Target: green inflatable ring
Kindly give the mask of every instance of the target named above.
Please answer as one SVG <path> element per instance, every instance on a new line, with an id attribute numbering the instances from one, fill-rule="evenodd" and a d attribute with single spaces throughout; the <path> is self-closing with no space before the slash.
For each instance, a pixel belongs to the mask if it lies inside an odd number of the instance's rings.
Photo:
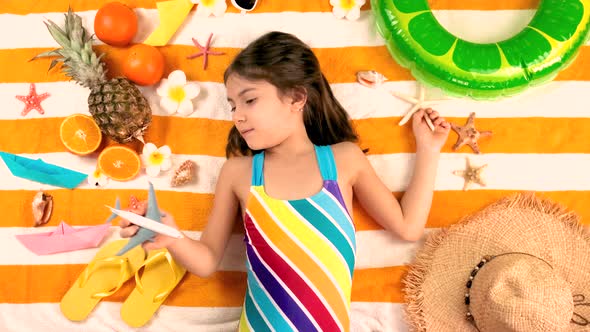
<path id="1" fill-rule="evenodd" d="M 590 0 L 542 0 L 533 19 L 522 31 L 507 40 L 486 44 L 469 42 L 456 37 L 443 28 L 432 13 L 427 0 L 371 0 L 371 6 L 376 18 L 377 29 L 386 42 L 386 46 L 395 60 L 404 67 L 410 69 L 415 78 L 422 82 L 439 88 L 451 95 L 479 99 L 490 99 L 518 94 L 529 87 L 550 81 L 574 60 L 580 48 L 588 38 L 590 27 Z"/>

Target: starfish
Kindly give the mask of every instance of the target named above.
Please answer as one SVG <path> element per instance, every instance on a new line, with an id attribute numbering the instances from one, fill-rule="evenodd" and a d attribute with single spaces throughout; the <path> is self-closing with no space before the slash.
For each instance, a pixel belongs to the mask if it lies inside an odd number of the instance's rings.
<path id="1" fill-rule="evenodd" d="M 26 116 L 31 110 L 35 109 L 41 114 L 45 113 L 40 103 L 51 95 L 48 93 L 44 93 L 40 95 L 37 94 L 35 84 L 31 82 L 28 96 L 23 96 L 17 95 L 16 98 L 21 101 L 24 102 L 25 106 L 24 110 L 21 113 L 22 116 Z"/>
<path id="2" fill-rule="evenodd" d="M 487 164 L 477 167 L 472 166 L 469 158 L 466 158 L 466 170 L 458 170 L 453 172 L 453 174 L 459 176 L 463 177 L 465 181 L 463 189 L 464 191 L 468 190 L 469 186 L 474 183 L 482 186 L 486 186 L 485 182 L 482 178 L 482 172 L 487 165 Z"/>
<path id="3" fill-rule="evenodd" d="M 136 196 L 132 195 L 131 194 L 130 199 L 129 205 L 127 209 L 127 210 L 140 215 L 145 215 L 145 214 L 147 210 L 147 201 L 140 201 Z"/>
<path id="4" fill-rule="evenodd" d="M 471 112 L 468 119 L 464 126 L 459 126 L 451 123 L 451 127 L 459 136 L 456 142 L 452 148 L 455 151 L 464 145 L 469 145 L 477 155 L 480 151 L 477 142 L 479 138 L 484 137 L 488 137 L 492 135 L 492 131 L 478 131 L 474 125 L 474 121 L 475 113 Z"/>
<path id="5" fill-rule="evenodd" d="M 208 59 L 208 55 L 222 55 L 226 53 L 224 52 L 219 52 L 211 51 L 210 48 L 210 44 L 213 34 L 212 32 L 209 36 L 205 46 L 200 45 L 198 41 L 194 38 L 192 38 L 192 40 L 196 47 L 198 47 L 200 51 L 197 53 L 187 56 L 187 59 L 192 59 L 200 56 L 204 56 L 203 70 L 206 70 Z"/>
<path id="6" fill-rule="evenodd" d="M 423 85 L 419 84 L 419 89 L 418 98 L 417 98 L 400 93 L 399 92 L 391 91 L 391 94 L 407 102 L 414 104 L 412 108 L 407 112 L 399 123 L 400 126 L 408 122 L 412 115 L 419 110 L 435 104 L 443 100 L 425 100 L 425 89 Z M 434 127 L 430 118 L 426 116 L 425 118 L 426 122 L 430 129 L 434 131 Z"/>

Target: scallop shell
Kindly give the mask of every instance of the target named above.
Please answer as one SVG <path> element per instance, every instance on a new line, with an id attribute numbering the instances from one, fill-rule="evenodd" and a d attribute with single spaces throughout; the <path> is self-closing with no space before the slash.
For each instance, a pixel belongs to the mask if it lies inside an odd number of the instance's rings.
<path id="1" fill-rule="evenodd" d="M 172 177 L 171 184 L 173 187 L 185 184 L 191 182 L 195 176 L 196 164 L 191 160 L 186 160 L 176 169 Z"/>
<path id="2" fill-rule="evenodd" d="M 44 224 L 48 222 L 51 216 L 52 211 L 53 207 L 53 201 L 52 196 L 48 195 L 41 191 L 36 193 L 33 199 L 32 206 L 32 211 L 33 217 L 35 224 L 34 226 L 39 226 Z"/>

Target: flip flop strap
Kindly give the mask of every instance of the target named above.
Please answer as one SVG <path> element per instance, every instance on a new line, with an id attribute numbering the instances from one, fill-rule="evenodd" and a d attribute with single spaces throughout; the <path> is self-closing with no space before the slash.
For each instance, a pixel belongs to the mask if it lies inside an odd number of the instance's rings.
<path id="1" fill-rule="evenodd" d="M 91 296 L 96 299 L 104 298 L 113 294 L 118 290 L 128 278 L 126 277 L 130 274 L 128 270 L 129 264 L 128 258 L 124 257 L 115 256 L 101 259 L 95 260 L 89 263 L 88 267 L 84 270 L 82 278 L 80 280 L 79 287 L 82 288 L 86 283 L 92 274 L 102 265 L 120 265 L 119 279 L 115 288 L 109 291 L 95 293 Z"/>
<path id="2" fill-rule="evenodd" d="M 161 292 L 155 295 L 153 299 L 153 303 L 159 302 L 172 292 L 177 282 L 177 277 L 176 270 L 174 266 L 173 259 L 170 253 L 166 250 L 167 251 L 161 251 L 147 259 L 141 267 L 137 271 L 135 274 L 136 287 L 138 291 L 142 294 L 144 293 L 144 288 L 139 274 L 142 268 L 144 268 L 148 265 L 163 258 L 165 258 L 171 270 L 175 277 L 175 281 L 172 287 Z"/>

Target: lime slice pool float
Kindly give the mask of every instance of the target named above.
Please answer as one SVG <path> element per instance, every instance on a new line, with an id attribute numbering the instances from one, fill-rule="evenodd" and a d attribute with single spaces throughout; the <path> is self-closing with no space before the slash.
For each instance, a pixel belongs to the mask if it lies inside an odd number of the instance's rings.
<path id="1" fill-rule="evenodd" d="M 533 18 L 524 29 L 511 38 L 495 43 L 475 43 L 464 40 L 450 33 L 437 21 L 430 8 L 427 0 L 371 0 L 371 6 L 376 18 L 377 29 L 386 42 L 388 50 L 399 64 L 411 70 L 414 77 L 424 83 L 441 89 L 451 95 L 463 97 L 467 96 L 477 99 L 493 99 L 517 94 L 531 87 L 551 80 L 574 60 L 580 48 L 588 40 L 590 28 L 590 0 L 542 0 Z"/>

